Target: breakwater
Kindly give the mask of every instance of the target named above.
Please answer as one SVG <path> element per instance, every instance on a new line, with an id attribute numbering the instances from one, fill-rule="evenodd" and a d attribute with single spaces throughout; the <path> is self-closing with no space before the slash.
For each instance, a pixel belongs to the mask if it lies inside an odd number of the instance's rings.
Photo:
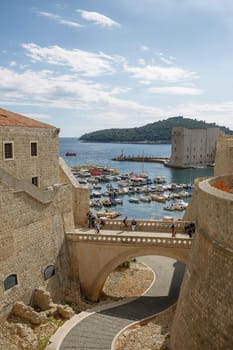
<path id="1" fill-rule="evenodd" d="M 123 155 L 116 157 L 112 158 L 113 161 L 122 161 L 143 162 L 160 163 L 166 164 L 169 160 L 169 158 L 160 157 L 146 156 L 148 157 L 142 156 L 121 156 Z"/>

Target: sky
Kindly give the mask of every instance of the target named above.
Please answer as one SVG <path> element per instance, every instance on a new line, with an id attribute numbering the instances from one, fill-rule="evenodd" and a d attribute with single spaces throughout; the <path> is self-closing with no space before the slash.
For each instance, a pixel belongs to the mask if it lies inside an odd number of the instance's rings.
<path id="1" fill-rule="evenodd" d="M 138 127 L 175 116 L 182 116 L 214 123 L 233 129 L 233 0 L 96 0 L 0 0 L 0 107 L 33 118 L 60 128 L 60 137 L 78 137 L 86 133 L 102 129 Z"/>

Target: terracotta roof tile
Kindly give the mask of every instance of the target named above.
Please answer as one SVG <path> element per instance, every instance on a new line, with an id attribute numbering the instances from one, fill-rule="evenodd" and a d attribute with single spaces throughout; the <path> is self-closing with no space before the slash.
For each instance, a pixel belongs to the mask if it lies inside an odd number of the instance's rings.
<path id="1" fill-rule="evenodd" d="M 40 122 L 30 118 L 24 116 L 7 110 L 1 109 L 0 110 L 0 126 L 12 126 L 23 127 L 42 128 L 55 128 L 54 126 L 44 123 Z"/>

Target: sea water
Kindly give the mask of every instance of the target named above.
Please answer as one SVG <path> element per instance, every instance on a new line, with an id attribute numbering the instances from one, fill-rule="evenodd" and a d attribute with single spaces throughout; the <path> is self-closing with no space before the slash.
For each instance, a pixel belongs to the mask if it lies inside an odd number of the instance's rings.
<path id="1" fill-rule="evenodd" d="M 117 169 L 121 173 L 146 173 L 152 180 L 158 176 L 165 176 L 168 183 L 186 184 L 194 183 L 195 178 L 209 176 L 213 176 L 213 167 L 182 169 L 176 169 L 167 167 L 160 163 L 139 162 L 119 161 L 114 161 L 113 158 L 122 154 L 126 156 L 155 157 L 169 158 L 171 154 L 171 144 L 131 144 L 99 143 L 87 143 L 81 142 L 76 138 L 59 138 L 60 148 L 60 155 L 70 167 L 86 165 L 98 165 L 105 166 Z M 125 217 L 139 219 L 161 219 L 165 216 L 171 216 L 175 218 L 182 218 L 184 212 L 168 212 L 163 208 L 171 202 L 161 203 L 154 201 L 147 203 L 143 202 L 135 203 L 128 203 L 129 195 L 122 196 L 123 201 L 123 205 L 114 206 L 113 210 L 121 212 L 121 218 Z M 65 155 L 68 152 L 75 152 L 76 156 L 70 157 Z M 190 197 L 184 199 L 189 202 Z M 117 186 L 113 182 L 112 186 Z"/>

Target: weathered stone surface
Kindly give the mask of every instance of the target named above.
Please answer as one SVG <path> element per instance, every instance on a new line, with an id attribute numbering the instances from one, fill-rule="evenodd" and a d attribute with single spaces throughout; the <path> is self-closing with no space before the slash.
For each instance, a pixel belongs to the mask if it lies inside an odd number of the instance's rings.
<path id="1" fill-rule="evenodd" d="M 233 349 L 233 333 L 232 329 L 233 309 L 233 295 L 232 291 L 233 285 L 233 194 L 216 189 L 211 185 L 215 181 L 222 180 L 229 185 L 233 184 L 232 174 L 204 180 L 196 183 L 196 190 L 195 200 L 190 204 L 195 207 L 192 213 L 197 216 L 188 219 L 196 220 L 197 228 L 185 274 L 178 303 L 171 335 L 171 345 L 173 350 L 195 350 L 199 349 L 204 350 L 208 350 Z"/>
<path id="2" fill-rule="evenodd" d="M 53 308 L 57 307 L 56 306 L 53 302 L 52 297 L 51 299 L 51 294 L 42 287 L 40 287 L 35 290 L 33 298 L 33 303 L 34 305 L 39 307 L 42 310 L 47 310 Z"/>
<path id="3" fill-rule="evenodd" d="M 75 313 L 72 308 L 67 305 L 57 305 L 57 311 L 63 318 L 68 319 L 69 319 L 75 315 Z"/>
<path id="4" fill-rule="evenodd" d="M 21 318 L 29 321 L 33 324 L 40 324 L 46 321 L 47 320 L 46 316 L 44 312 L 39 313 L 35 311 L 34 310 L 32 307 L 26 305 L 22 302 L 18 302 L 14 305 L 12 313 L 16 316 L 21 317 Z"/>

